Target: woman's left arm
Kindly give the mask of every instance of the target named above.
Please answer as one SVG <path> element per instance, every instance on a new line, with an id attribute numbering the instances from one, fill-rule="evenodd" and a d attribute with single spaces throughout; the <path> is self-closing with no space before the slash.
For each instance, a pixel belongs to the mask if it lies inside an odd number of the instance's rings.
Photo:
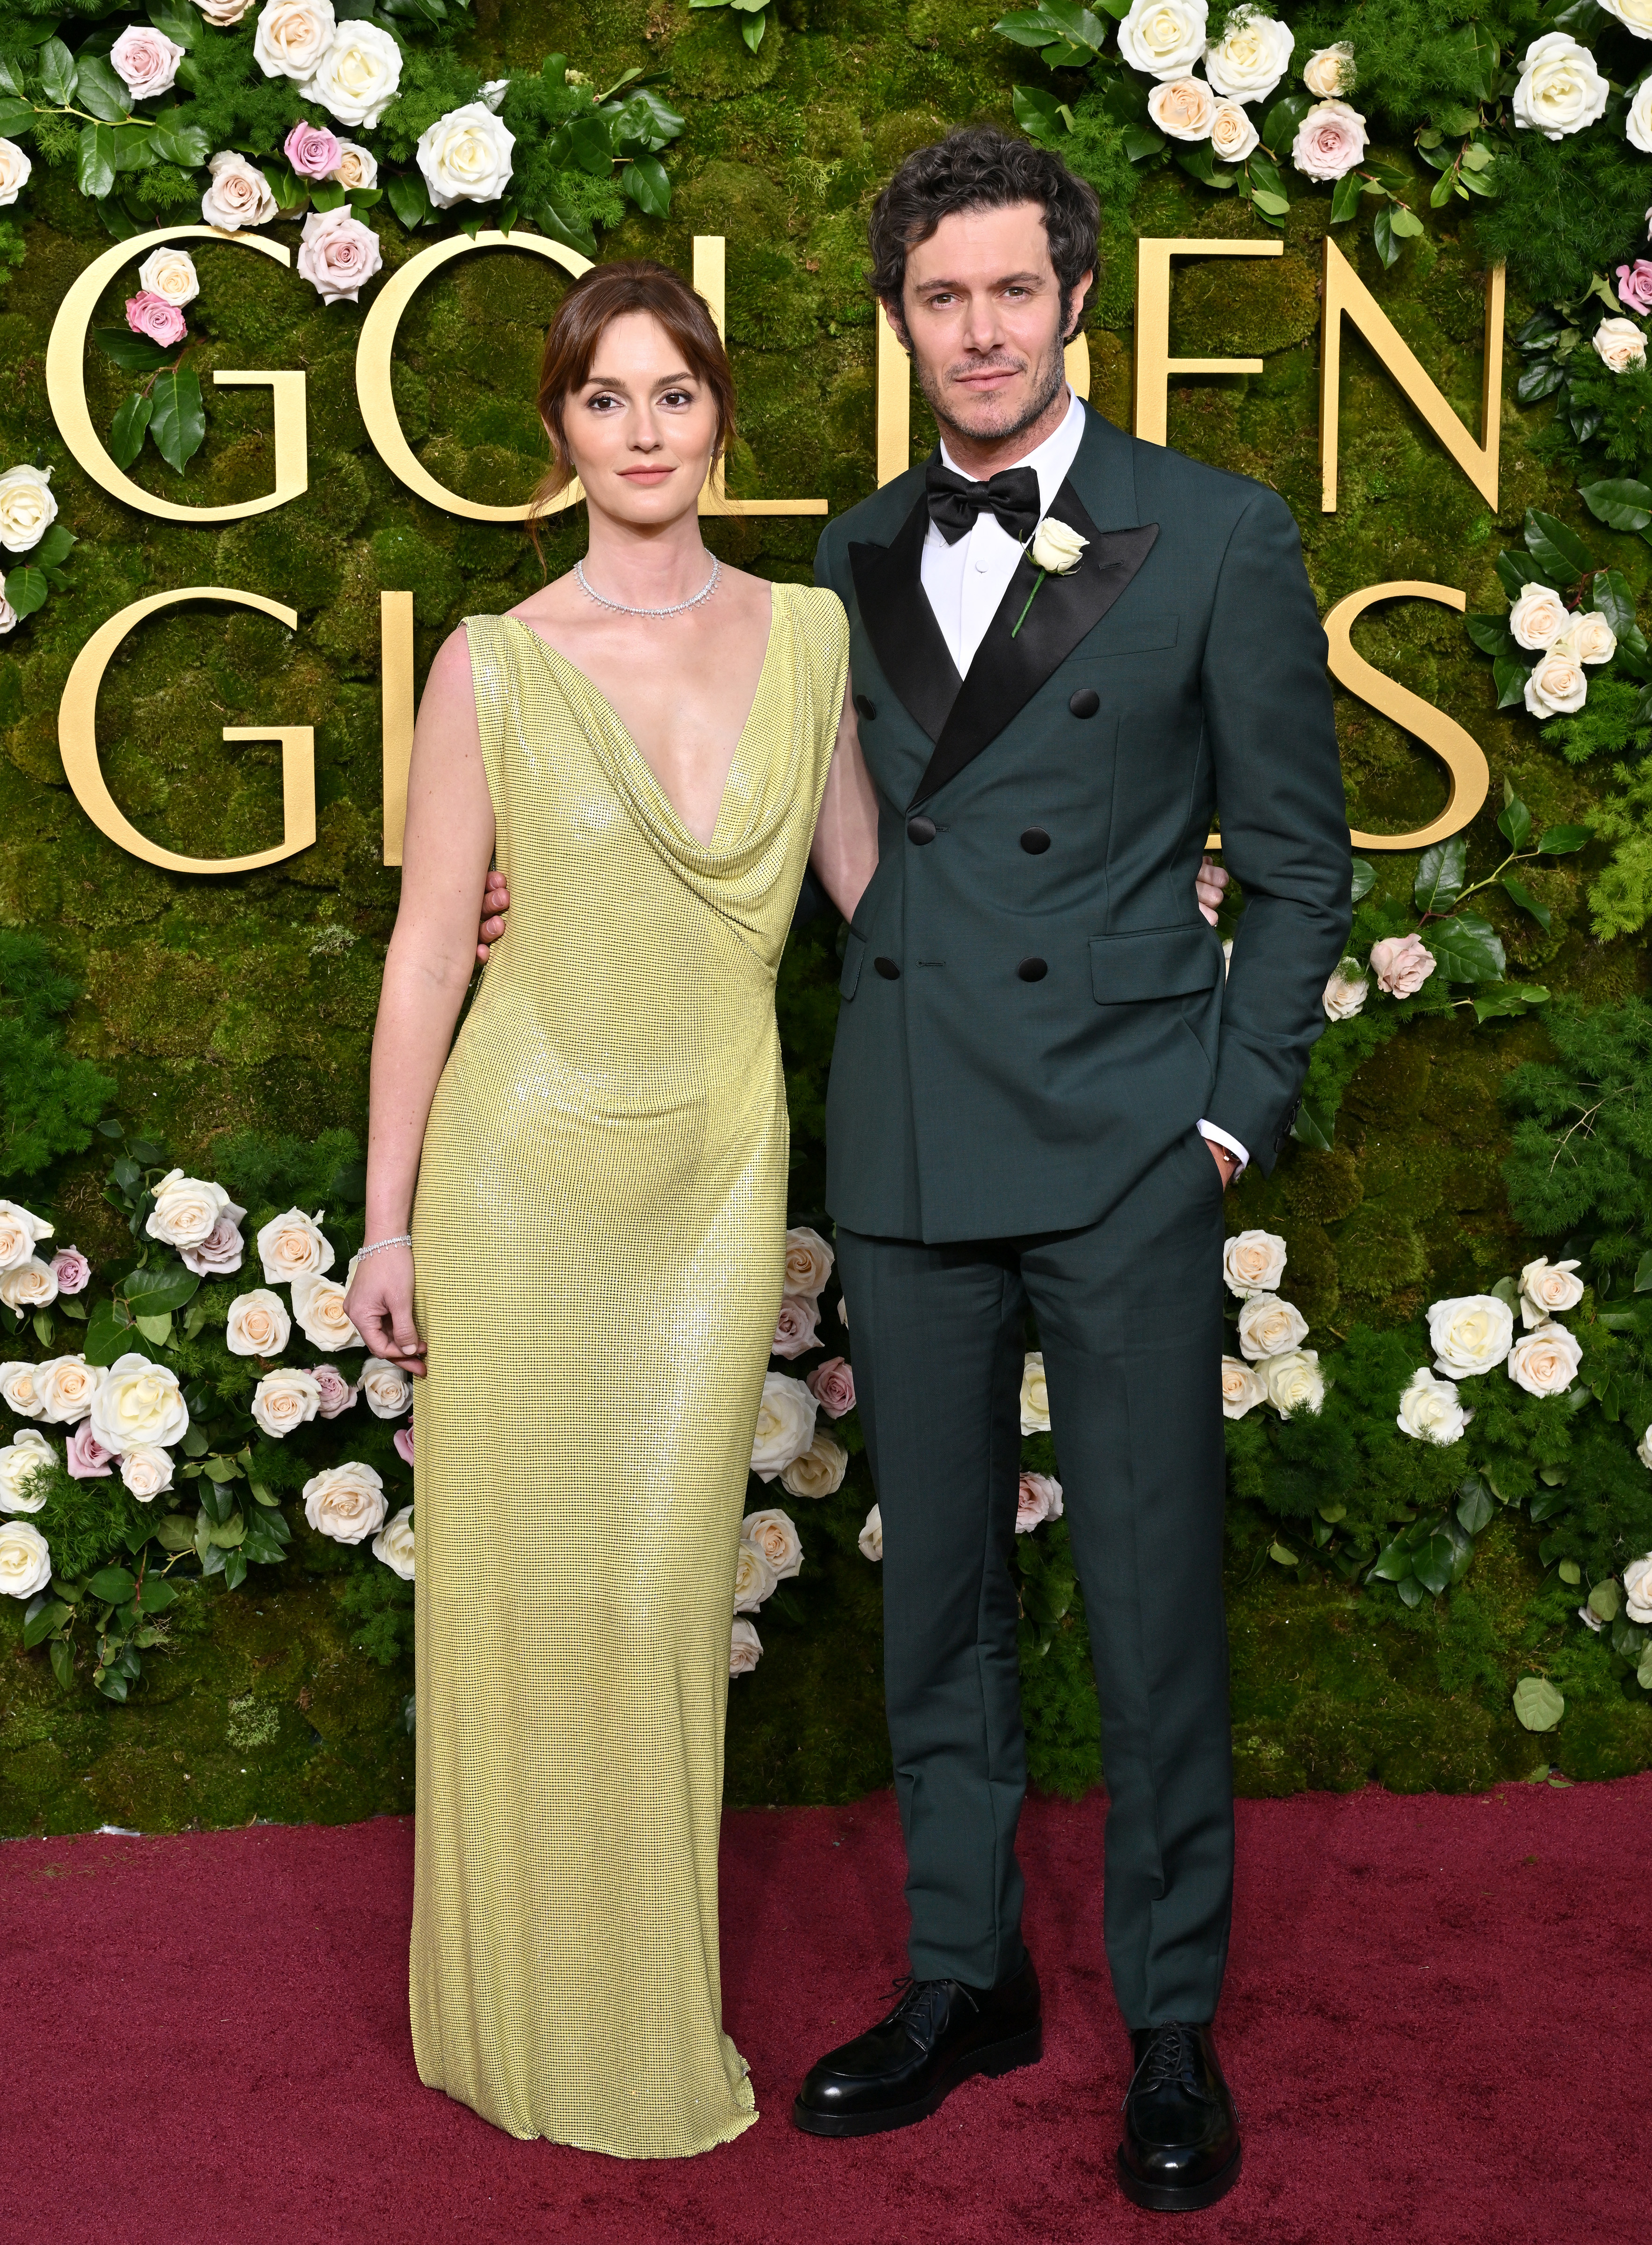
<path id="1" fill-rule="evenodd" d="M 845 920 L 850 920 L 877 865 L 877 797 L 860 747 L 850 682 L 846 681 L 844 698 L 811 852 L 811 867 Z"/>

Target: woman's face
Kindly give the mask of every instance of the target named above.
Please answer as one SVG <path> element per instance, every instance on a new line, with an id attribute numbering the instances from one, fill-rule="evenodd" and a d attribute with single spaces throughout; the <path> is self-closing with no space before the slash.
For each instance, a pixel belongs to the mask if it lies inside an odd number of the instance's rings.
<path id="1" fill-rule="evenodd" d="M 564 402 L 564 431 L 572 465 L 591 505 L 620 519 L 640 525 L 668 523 L 694 510 L 709 470 L 717 424 L 715 399 L 705 383 L 687 368 L 680 348 L 652 313 L 633 313 L 613 319 L 599 338 L 588 379 Z"/>

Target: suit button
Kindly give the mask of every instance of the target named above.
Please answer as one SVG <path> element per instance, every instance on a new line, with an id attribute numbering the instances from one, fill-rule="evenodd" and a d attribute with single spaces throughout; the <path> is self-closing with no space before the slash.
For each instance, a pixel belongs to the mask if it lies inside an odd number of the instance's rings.
<path id="1" fill-rule="evenodd" d="M 935 822 L 926 815 L 917 814 L 908 819 L 906 830 L 909 839 L 916 844 L 924 845 L 931 842 L 936 837 L 938 831 Z"/>
<path id="2" fill-rule="evenodd" d="M 899 979 L 900 971 L 896 962 L 887 957 L 878 956 L 873 961 L 877 973 L 882 977 L 891 981 Z"/>
<path id="3" fill-rule="evenodd" d="M 1020 847 L 1028 854 L 1038 855 L 1045 852 L 1051 847 L 1051 838 L 1046 831 L 1038 827 L 1031 827 L 1021 834 Z"/>
<path id="4" fill-rule="evenodd" d="M 1070 698 L 1068 705 L 1071 714 L 1080 719 L 1087 719 L 1095 716 L 1100 708 L 1100 695 L 1094 688 L 1086 688 L 1075 691 Z"/>
<path id="5" fill-rule="evenodd" d="M 1038 982 L 1045 978 L 1048 971 L 1046 962 L 1042 959 L 1032 957 L 1023 960 L 1017 970 L 1020 980 L 1031 983 Z"/>
<path id="6" fill-rule="evenodd" d="M 860 716 L 868 721 L 875 719 L 877 713 L 876 703 L 866 695 L 857 693 L 854 697 L 854 705 Z"/>

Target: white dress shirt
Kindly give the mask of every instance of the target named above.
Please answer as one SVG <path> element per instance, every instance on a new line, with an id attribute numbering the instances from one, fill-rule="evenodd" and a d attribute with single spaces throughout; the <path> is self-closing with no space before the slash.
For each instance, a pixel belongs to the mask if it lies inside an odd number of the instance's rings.
<path id="1" fill-rule="evenodd" d="M 921 580 L 924 590 L 960 677 L 966 675 L 988 626 L 1002 602 L 1023 553 L 1023 546 L 1005 531 L 991 511 L 982 511 L 969 532 L 950 544 L 931 520 L 921 554 Z M 1038 478 L 1040 517 L 1047 513 L 1079 451 L 1085 431 L 1085 408 L 1071 391 L 1066 416 L 1053 434 L 1014 466 L 1032 468 Z M 1242 1171 L 1249 1160 L 1247 1149 L 1229 1133 L 1202 1119 L 1197 1126 L 1203 1136 L 1233 1153 Z M 941 440 L 941 460 L 952 473 L 964 474 Z"/>

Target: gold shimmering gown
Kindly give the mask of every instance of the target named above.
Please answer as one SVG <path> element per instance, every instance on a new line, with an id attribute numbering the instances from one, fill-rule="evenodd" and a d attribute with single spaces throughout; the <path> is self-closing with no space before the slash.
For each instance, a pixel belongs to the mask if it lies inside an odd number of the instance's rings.
<path id="1" fill-rule="evenodd" d="M 755 1422 L 782 1290 L 789 1135 L 773 991 L 831 756 L 847 669 L 847 621 L 829 592 L 776 584 L 767 654 L 709 846 L 694 840 L 611 707 L 584 675 L 517 619 L 477 616 L 466 623 L 482 746 L 512 914 L 439 1083 L 425 1138 L 412 1231 L 430 1372 L 416 1407 L 416 1838 L 410 2004 L 419 2075 L 509 2132 L 634 2158 L 689 2154 L 735 2137 L 757 2117 L 744 2062 L 721 2027 L 717 1895 L 718 1846 L 735 1564 Z"/>

